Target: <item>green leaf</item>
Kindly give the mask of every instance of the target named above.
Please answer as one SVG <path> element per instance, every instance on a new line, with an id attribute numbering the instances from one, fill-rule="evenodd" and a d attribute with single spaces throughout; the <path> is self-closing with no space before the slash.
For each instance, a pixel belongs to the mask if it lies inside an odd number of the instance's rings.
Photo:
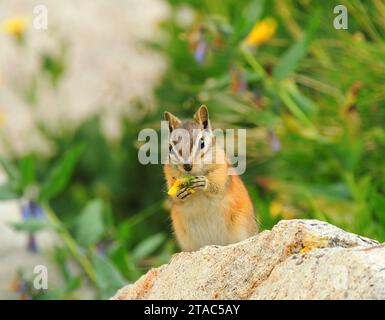
<path id="1" fill-rule="evenodd" d="M 278 80 L 282 80 L 294 72 L 300 62 L 305 56 L 307 52 L 308 46 L 315 33 L 317 27 L 319 22 L 319 13 L 318 11 L 311 20 L 310 24 L 305 35 L 302 40 L 294 44 L 283 54 L 278 63 L 274 66 L 273 73 L 274 78 Z"/>
<path id="2" fill-rule="evenodd" d="M 146 239 L 138 244 L 134 249 L 132 253 L 132 257 L 134 260 L 138 260 L 142 258 L 146 257 L 153 253 L 164 241 L 166 237 L 163 233 L 158 233 L 156 234 L 151 236 Z"/>
<path id="3" fill-rule="evenodd" d="M 9 180 L 14 181 L 18 181 L 20 177 L 20 175 L 17 168 L 8 160 L 1 156 L 0 157 L 0 164 L 3 168 L 7 174 Z"/>
<path id="4" fill-rule="evenodd" d="M 277 92 L 282 101 L 295 117 L 299 120 L 305 125 L 314 129 L 316 129 L 315 128 L 312 122 L 298 105 L 292 98 L 288 92 L 288 91 L 281 87 L 277 87 Z"/>
<path id="5" fill-rule="evenodd" d="M 14 190 L 11 186 L 10 184 L 5 184 L 0 186 L 0 200 L 4 200 L 3 201 L 7 200 L 11 200 L 19 198 L 19 194 L 16 192 Z"/>
<path id="6" fill-rule="evenodd" d="M 94 265 L 95 269 L 96 277 L 96 281 L 100 289 L 106 292 L 106 294 L 112 295 L 118 289 L 122 287 L 127 284 L 123 276 L 110 260 L 110 259 L 98 253 L 94 253 L 92 257 L 92 261 Z"/>
<path id="7" fill-rule="evenodd" d="M 56 164 L 49 174 L 41 189 L 40 194 L 40 199 L 45 201 L 50 199 L 54 197 L 60 193 L 66 186 L 70 178 L 75 167 L 75 165 L 84 148 L 83 144 L 78 144 L 66 152 L 62 159 Z"/>
<path id="8" fill-rule="evenodd" d="M 11 224 L 11 225 L 15 230 L 20 231 L 24 231 L 33 233 L 41 230 L 53 228 L 53 225 L 43 220 L 34 218 L 32 218 L 25 221 Z"/>
<path id="9" fill-rule="evenodd" d="M 69 267 L 68 261 L 69 251 L 65 248 L 58 246 L 57 246 L 53 248 L 53 258 L 55 262 L 58 267 L 62 277 L 65 283 L 69 282 L 72 277 Z"/>
<path id="10" fill-rule="evenodd" d="M 51 77 L 53 83 L 56 84 L 62 75 L 65 69 L 65 65 L 60 57 L 56 57 L 46 54 L 42 56 L 42 62 L 43 70 L 47 72 Z"/>
<path id="11" fill-rule="evenodd" d="M 256 23 L 259 21 L 263 13 L 265 5 L 265 0 L 254 0 L 244 7 L 241 15 L 240 15 L 235 27 L 235 35 L 237 40 L 245 36 L 246 36 L 247 32 L 250 32 L 254 25 Z"/>
<path id="12" fill-rule="evenodd" d="M 21 188 L 24 188 L 31 184 L 34 180 L 35 176 L 35 172 L 34 159 L 32 155 L 27 155 L 20 160 L 19 167 L 21 175 L 21 180 L 20 185 L 21 183 Z"/>
<path id="13" fill-rule="evenodd" d="M 300 91 L 297 86 L 294 82 L 291 82 L 287 87 L 289 93 L 294 101 L 301 109 L 307 116 L 311 116 L 315 114 L 318 110 L 318 107 L 315 102 L 314 102 Z"/>
<path id="14" fill-rule="evenodd" d="M 94 200 L 89 202 L 83 210 L 80 215 L 76 221 L 75 228 L 75 236 L 79 244 L 85 247 L 92 245 L 99 241 L 103 235 L 104 231 L 103 214 L 103 205 L 102 201 L 98 200 Z"/>

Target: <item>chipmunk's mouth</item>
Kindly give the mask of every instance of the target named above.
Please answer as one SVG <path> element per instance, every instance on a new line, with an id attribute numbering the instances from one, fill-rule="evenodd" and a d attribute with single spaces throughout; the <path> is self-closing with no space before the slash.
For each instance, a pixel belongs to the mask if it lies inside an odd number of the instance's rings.
<path id="1" fill-rule="evenodd" d="M 179 164 L 174 164 L 178 171 L 183 174 L 188 175 L 205 175 L 206 171 L 200 164 L 185 164 L 181 163 Z"/>

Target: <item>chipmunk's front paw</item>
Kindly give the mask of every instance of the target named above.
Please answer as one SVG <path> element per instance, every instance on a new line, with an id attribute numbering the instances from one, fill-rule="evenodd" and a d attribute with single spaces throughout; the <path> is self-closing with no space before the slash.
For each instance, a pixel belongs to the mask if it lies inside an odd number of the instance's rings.
<path id="1" fill-rule="evenodd" d="M 182 188 L 177 192 L 176 197 L 181 200 L 185 200 L 193 194 L 196 191 L 192 189 L 190 185 L 189 187 L 186 187 Z"/>
<path id="2" fill-rule="evenodd" d="M 190 186 L 188 187 L 195 189 L 201 190 L 205 190 L 207 188 L 208 182 L 207 178 L 204 176 L 197 176 L 192 180 Z"/>

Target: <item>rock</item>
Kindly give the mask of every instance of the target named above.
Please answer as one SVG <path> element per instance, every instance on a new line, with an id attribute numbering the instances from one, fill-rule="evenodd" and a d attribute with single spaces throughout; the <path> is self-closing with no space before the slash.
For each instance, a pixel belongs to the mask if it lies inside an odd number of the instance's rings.
<path id="1" fill-rule="evenodd" d="M 226 246 L 207 246 L 196 252 L 184 252 L 174 255 L 169 264 L 151 270 L 136 282 L 119 290 L 112 299 L 280 299 L 385 299 L 385 247 L 376 241 L 346 232 L 330 224 L 316 220 L 285 220 L 280 222 L 270 231 L 265 231 L 242 242 Z"/>

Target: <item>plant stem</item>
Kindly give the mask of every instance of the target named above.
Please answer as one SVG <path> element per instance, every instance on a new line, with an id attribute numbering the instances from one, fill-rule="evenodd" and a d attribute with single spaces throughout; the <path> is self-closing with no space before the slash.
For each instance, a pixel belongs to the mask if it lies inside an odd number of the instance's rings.
<path id="1" fill-rule="evenodd" d="M 316 129 L 313 124 L 306 116 L 293 100 L 284 88 L 279 88 L 277 92 L 282 101 L 284 102 L 287 107 L 301 122 L 307 126 L 313 128 L 311 129 Z"/>
<path id="2" fill-rule="evenodd" d="M 95 271 L 91 263 L 86 256 L 81 253 L 78 246 L 76 242 L 68 231 L 64 228 L 62 223 L 60 220 L 48 204 L 44 204 L 44 209 L 46 213 L 49 220 L 54 226 L 56 228 L 59 235 L 68 248 L 75 259 L 78 263 L 83 269 L 90 280 L 97 286 L 96 276 Z"/>
<path id="3" fill-rule="evenodd" d="M 250 65 L 257 74 L 263 79 L 265 79 L 267 75 L 265 70 L 257 61 L 254 57 L 250 50 L 245 45 L 241 45 L 240 50 L 241 48 L 241 52 L 245 59 Z"/>

